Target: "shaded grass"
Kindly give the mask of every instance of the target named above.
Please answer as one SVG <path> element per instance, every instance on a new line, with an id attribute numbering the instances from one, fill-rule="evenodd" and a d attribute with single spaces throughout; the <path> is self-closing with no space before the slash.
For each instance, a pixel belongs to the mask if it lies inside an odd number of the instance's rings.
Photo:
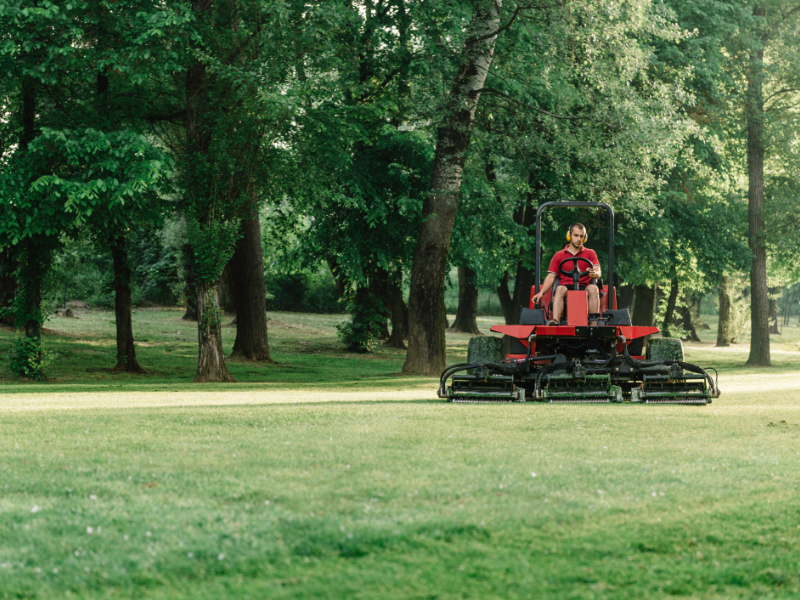
<path id="1" fill-rule="evenodd" d="M 271 344 L 281 365 L 264 367 L 234 362 L 238 384 L 190 385 L 194 367 L 193 340 L 171 339 L 169 331 L 193 332 L 176 311 L 138 311 L 135 325 L 150 346 L 141 347 L 142 362 L 156 373 L 143 379 L 89 370 L 113 365 L 113 326 L 103 312 L 54 322 L 72 336 L 48 336 L 52 345 L 76 353 L 63 358 L 53 381 L 39 385 L 7 381 L 0 389 L 0 597 L 19 598 L 351 598 L 650 598 L 665 595 L 708 598 L 797 597 L 799 592 L 800 501 L 796 495 L 800 454 L 800 353 L 776 354 L 773 369 L 743 369 L 747 347 L 715 350 L 708 343 L 687 346 L 689 361 L 719 366 L 723 397 L 708 407 L 629 406 L 451 405 L 436 401 L 434 379 L 399 376 L 403 353 L 382 349 L 373 359 L 344 354 L 334 342 L 335 317 L 272 315 Z M 467 335 L 449 338 L 452 362 L 465 354 Z"/>

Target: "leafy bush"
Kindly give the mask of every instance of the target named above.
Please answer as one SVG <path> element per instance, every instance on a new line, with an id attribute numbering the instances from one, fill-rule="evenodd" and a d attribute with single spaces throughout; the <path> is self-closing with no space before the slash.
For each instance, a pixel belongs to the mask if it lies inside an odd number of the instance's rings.
<path id="1" fill-rule="evenodd" d="M 350 320 L 337 325 L 339 339 L 348 351 L 360 353 L 369 353 L 376 347 L 379 342 L 387 320 L 386 308 L 382 300 L 374 295 L 366 294 L 355 296 L 349 303 Z"/>
<path id="2" fill-rule="evenodd" d="M 15 338 L 8 356 L 10 370 L 19 377 L 39 380 L 47 378 L 43 370 L 51 364 L 56 356 L 46 348 L 41 339 L 22 335 Z"/>

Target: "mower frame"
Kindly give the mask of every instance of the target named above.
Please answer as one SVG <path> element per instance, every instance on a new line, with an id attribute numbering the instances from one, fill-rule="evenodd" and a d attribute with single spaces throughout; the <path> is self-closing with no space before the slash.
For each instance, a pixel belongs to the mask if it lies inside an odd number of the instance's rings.
<path id="1" fill-rule="evenodd" d="M 502 352 L 502 339 L 494 337 L 471 338 L 467 362 L 448 367 L 441 375 L 438 396 L 453 402 L 525 402 L 529 400 L 556 403 L 642 403 L 706 405 L 720 395 L 717 384 L 702 367 L 684 362 L 681 340 L 660 339 L 657 352 L 643 352 L 642 345 L 651 336 L 660 332 L 659 327 L 633 326 L 628 308 L 618 309 L 614 284 L 614 213 L 610 205 L 600 202 L 545 202 L 536 212 L 535 255 L 536 272 L 528 309 L 523 308 L 520 325 L 494 325 L 490 331 L 505 335 L 516 348 L 507 353 Z M 538 308 L 533 299 L 540 289 L 541 251 L 541 215 L 548 207 L 593 207 L 606 209 L 609 216 L 608 283 L 599 290 L 605 297 L 598 314 L 588 315 L 587 294 L 585 290 L 569 289 L 566 296 L 567 322 L 547 326 L 548 302 L 555 287 L 543 296 L 543 308 Z M 447 379 L 452 377 L 452 385 L 446 386 Z"/>

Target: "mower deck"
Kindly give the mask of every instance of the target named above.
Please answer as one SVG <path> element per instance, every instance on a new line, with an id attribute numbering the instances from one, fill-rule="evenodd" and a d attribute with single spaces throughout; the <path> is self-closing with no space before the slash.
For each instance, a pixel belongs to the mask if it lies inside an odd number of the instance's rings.
<path id="1" fill-rule="evenodd" d="M 624 335 L 643 336 L 658 332 L 658 328 L 644 327 L 559 326 L 494 326 L 492 331 L 512 336 L 525 348 L 526 354 L 509 354 L 502 362 L 458 365 L 452 375 L 452 384 L 439 395 L 455 403 L 484 403 L 543 402 L 553 404 L 605 404 L 609 403 L 707 405 L 718 395 L 715 384 L 703 369 L 676 359 L 644 360 L 644 356 L 630 354 L 627 347 L 634 341 Z M 467 371 L 456 376 L 456 371 Z"/>

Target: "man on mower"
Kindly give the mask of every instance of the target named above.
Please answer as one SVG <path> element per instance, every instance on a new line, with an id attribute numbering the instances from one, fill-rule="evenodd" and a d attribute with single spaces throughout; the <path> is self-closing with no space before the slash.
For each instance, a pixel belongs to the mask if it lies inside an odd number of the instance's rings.
<path id="1" fill-rule="evenodd" d="M 594 280 L 601 278 L 601 271 L 596 253 L 592 250 L 582 246 L 587 237 L 585 226 L 579 222 L 570 226 L 567 235 L 568 244 L 563 250 L 556 252 L 550 263 L 547 276 L 540 290 L 533 298 L 534 302 L 538 304 L 543 296 L 553 287 L 556 277 L 560 277 L 560 284 L 556 287 L 552 303 L 552 318 L 547 325 L 558 325 L 560 322 L 568 289 L 574 289 L 574 281 L 572 276 L 565 273 L 576 269 L 580 272 L 579 289 L 587 291 L 588 299 L 588 314 L 600 313 L 600 291 Z M 597 326 L 597 321 L 592 321 L 591 325 Z"/>

